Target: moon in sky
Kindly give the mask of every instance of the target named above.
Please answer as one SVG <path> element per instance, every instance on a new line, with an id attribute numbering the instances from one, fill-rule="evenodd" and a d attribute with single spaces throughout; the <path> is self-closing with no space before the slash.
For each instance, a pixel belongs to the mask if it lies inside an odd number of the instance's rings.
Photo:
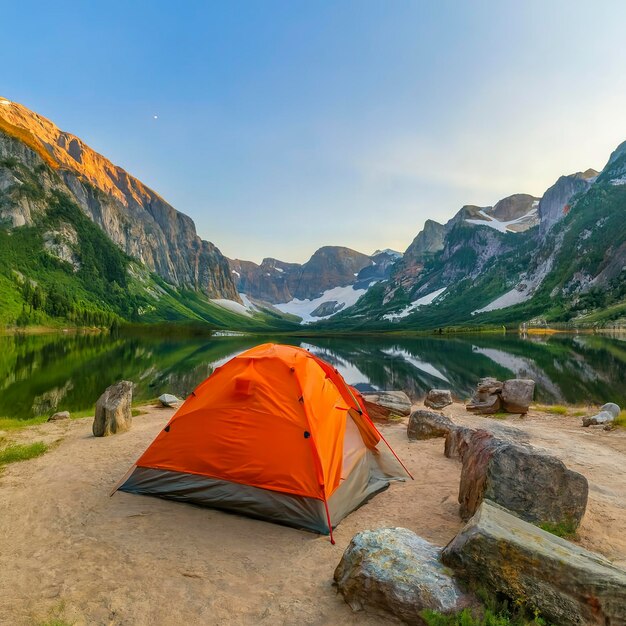
<path id="1" fill-rule="evenodd" d="M 156 119 L 154 120 L 158 119 L 158 116 L 157 115 L 153 115 L 153 119 Z"/>

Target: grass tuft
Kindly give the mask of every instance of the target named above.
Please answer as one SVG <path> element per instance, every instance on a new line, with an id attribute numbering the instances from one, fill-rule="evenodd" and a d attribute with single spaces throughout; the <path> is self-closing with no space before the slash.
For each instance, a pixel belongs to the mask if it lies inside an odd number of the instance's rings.
<path id="1" fill-rule="evenodd" d="M 569 520 L 568 521 L 556 523 L 546 522 L 539 524 L 539 527 L 543 530 L 562 538 L 569 539 L 575 537 L 576 533 L 576 527 L 573 521 Z"/>
<path id="2" fill-rule="evenodd" d="M 568 408 L 562 405 L 551 405 L 553 406 L 549 406 L 544 409 L 547 413 L 559 415 L 566 415 L 568 412 Z"/>
<path id="3" fill-rule="evenodd" d="M 43 455 L 48 449 L 48 445 L 41 441 L 28 444 L 12 444 L 0 451 L 0 466 L 6 464 L 28 460 Z"/>
<path id="4" fill-rule="evenodd" d="M 616 427 L 626 428 L 626 410 L 622 410 L 613 423 L 613 426 Z"/>

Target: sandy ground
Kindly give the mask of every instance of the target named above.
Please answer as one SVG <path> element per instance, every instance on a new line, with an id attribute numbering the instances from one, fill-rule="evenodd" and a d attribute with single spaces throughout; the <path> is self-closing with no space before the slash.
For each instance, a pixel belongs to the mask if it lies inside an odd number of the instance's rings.
<path id="1" fill-rule="evenodd" d="M 118 492 L 111 498 L 108 493 L 173 413 L 170 409 L 149 408 L 148 413 L 135 418 L 131 432 L 98 440 L 91 435 L 91 418 L 46 424 L 11 434 L 12 439 L 56 442 L 50 452 L 37 459 L 7 466 L 0 476 L 0 624 L 43 624 L 57 617 L 75 625 L 282 624 L 297 625 L 382 624 L 381 617 L 352 612 L 331 585 L 333 572 L 350 538 L 360 530 L 385 526 L 405 526 L 438 545 L 445 545 L 461 527 L 457 503 L 460 463 L 443 457 L 443 439 L 408 443 L 405 422 L 380 428 L 414 475 L 415 481 L 394 485 L 344 520 L 336 530 L 337 545 L 332 546 L 326 537 L 200 507 Z M 581 428 L 579 418 L 553 416 L 532 412 L 523 420 L 514 415 L 505 421 L 471 416 L 458 404 L 444 411 L 457 422 L 494 429 L 515 429 L 520 436 L 560 457 L 570 467 L 583 473 L 590 482 L 590 501 L 577 541 L 626 567 L 626 432 Z"/>

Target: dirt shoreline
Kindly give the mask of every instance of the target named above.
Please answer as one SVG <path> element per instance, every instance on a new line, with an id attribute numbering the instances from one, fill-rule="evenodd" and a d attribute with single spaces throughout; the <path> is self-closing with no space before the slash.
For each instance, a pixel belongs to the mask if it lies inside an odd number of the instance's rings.
<path id="1" fill-rule="evenodd" d="M 396 622 L 366 613 L 353 613 L 332 587 L 332 573 L 351 537 L 363 529 L 387 526 L 404 526 L 437 545 L 445 545 L 461 527 L 457 504 L 460 464 L 443 456 L 443 439 L 408 443 L 405 422 L 380 427 L 415 477 L 415 481 L 394 485 L 345 519 L 335 530 L 336 547 L 331 545 L 327 537 L 190 505 L 118 492 L 110 498 L 108 493 L 172 415 L 172 410 L 149 407 L 146 413 L 135 418 L 131 432 L 98 440 L 91 435 L 91 418 L 37 425 L 11 434 L 12 439 L 23 442 L 41 440 L 54 444 L 47 455 L 5 467 L 0 476 L 0 585 L 5 591 L 0 598 L 0 624 L 37 625 L 55 618 L 77 625 L 257 624 L 368 625 Z M 457 403 L 445 411 L 455 422 L 492 429 L 511 428 L 521 430 L 533 445 L 548 450 L 588 478 L 590 485 L 589 505 L 576 542 L 600 553 L 626 568 L 626 430 L 581 429 L 579 419 L 532 411 L 525 419 L 496 420 L 470 415 Z"/>

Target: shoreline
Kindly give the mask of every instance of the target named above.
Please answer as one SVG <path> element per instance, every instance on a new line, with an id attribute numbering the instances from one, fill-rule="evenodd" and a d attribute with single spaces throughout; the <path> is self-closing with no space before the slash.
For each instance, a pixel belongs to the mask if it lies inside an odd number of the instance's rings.
<path id="1" fill-rule="evenodd" d="M 43 424 L 21 432 L 15 437 L 24 445 L 40 439 L 51 444 L 48 452 L 34 459 L 7 465 L 0 475 L 0 490 L 5 506 L 0 509 L 0 524 L 6 531 L 0 539 L 0 584 L 12 591 L 0 599 L 0 614 L 9 623 L 26 626 L 58 620 L 78 625 L 124 623 L 140 626 L 158 626 L 176 623 L 287 624 L 374 626 L 395 621 L 368 611 L 354 613 L 332 586 L 333 572 L 351 538 L 363 529 L 404 526 L 435 545 L 446 545 L 464 525 L 459 516 L 458 494 L 461 464 L 443 455 L 444 439 L 409 442 L 406 435 L 407 420 L 378 426 L 416 479 L 394 484 L 345 518 L 335 529 L 336 546 L 331 545 L 327 537 L 216 510 L 150 497 L 118 492 L 109 497 L 112 488 L 172 416 L 173 410 L 148 405 L 146 413 L 134 418 L 131 431 L 101 439 L 91 436 L 91 417 Z M 532 409 L 524 420 L 513 414 L 502 420 L 468 414 L 457 402 L 445 411 L 455 423 L 492 430 L 513 429 L 535 446 L 547 450 L 590 481 L 589 504 L 574 543 L 603 555 L 622 567 L 626 565 L 626 537 L 621 531 L 626 521 L 626 432 L 583 429 L 569 418 Z M 37 593 L 33 594 L 33 580 L 37 580 Z M 163 598 L 176 598 L 177 602 L 164 602 Z"/>

